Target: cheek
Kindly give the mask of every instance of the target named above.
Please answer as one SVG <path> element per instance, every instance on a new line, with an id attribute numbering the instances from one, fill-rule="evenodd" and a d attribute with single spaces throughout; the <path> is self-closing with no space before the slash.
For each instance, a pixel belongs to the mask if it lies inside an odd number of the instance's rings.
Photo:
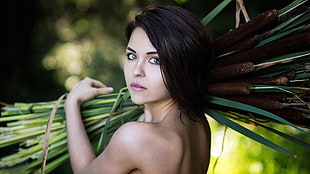
<path id="1" fill-rule="evenodd" d="M 153 80 L 155 81 L 153 82 L 157 82 L 157 86 L 161 88 L 159 89 L 166 89 L 166 87 L 162 78 L 163 77 L 159 77 Z"/>
<path id="2" fill-rule="evenodd" d="M 127 81 L 128 81 L 130 76 L 129 75 L 130 72 L 129 67 L 127 63 L 124 63 L 123 70 L 124 75 L 126 83 L 127 85 Z"/>
<path id="3" fill-rule="evenodd" d="M 162 95 L 166 95 L 166 96 L 170 95 L 167 88 L 166 87 L 164 82 L 163 77 L 160 71 L 160 70 L 156 72 L 155 72 L 152 79 L 154 80 L 152 80 L 154 87 L 155 85 L 155 89 L 159 91 L 158 92 Z"/>

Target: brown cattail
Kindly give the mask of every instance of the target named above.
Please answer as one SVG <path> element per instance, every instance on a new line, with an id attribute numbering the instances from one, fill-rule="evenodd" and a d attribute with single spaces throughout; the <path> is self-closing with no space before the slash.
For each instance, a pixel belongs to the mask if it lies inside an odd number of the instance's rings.
<path id="1" fill-rule="evenodd" d="M 297 121 L 298 120 L 305 120 L 307 116 L 307 114 L 301 111 L 289 108 L 285 108 L 285 109 L 274 111 L 270 111 L 273 113 L 285 119 Z"/>
<path id="2" fill-rule="evenodd" d="M 266 92 L 268 93 L 251 93 L 247 96 L 252 97 L 266 98 L 268 99 L 281 102 L 286 102 L 287 100 L 287 94 L 285 93 L 272 93 Z"/>
<path id="3" fill-rule="evenodd" d="M 251 85 L 248 83 L 210 83 L 207 88 L 208 93 L 212 95 L 219 96 L 226 96 L 241 95 L 245 95 L 250 93 L 251 91 L 250 92 Z"/>
<path id="4" fill-rule="evenodd" d="M 292 109 L 298 110 L 305 113 L 306 114 L 310 115 L 310 109 L 306 107 L 302 108 L 303 107 L 294 106 L 290 106 L 291 110 Z"/>
<path id="5" fill-rule="evenodd" d="M 266 98 L 255 97 L 243 96 L 235 96 L 231 97 L 225 97 L 225 98 L 242 103 L 246 104 L 259 108 L 267 110 L 277 110 L 282 109 L 285 107 L 280 102 Z"/>
<path id="6" fill-rule="evenodd" d="M 296 73 L 295 71 L 290 71 L 286 72 L 282 75 L 288 78 L 289 80 L 293 79 Z"/>
<path id="7" fill-rule="evenodd" d="M 251 84 L 252 85 L 273 85 L 278 86 L 287 85 L 289 80 L 288 79 L 287 77 L 283 76 L 278 76 L 276 77 L 272 77 L 258 78 L 254 78 L 240 79 L 240 81 L 245 82 L 247 82 Z"/>
<path id="8" fill-rule="evenodd" d="M 262 40 L 260 39 L 259 35 L 254 35 L 254 36 L 247 38 L 244 40 L 238 42 L 234 44 L 225 50 L 224 53 L 223 53 L 216 58 L 218 58 L 229 55 L 230 54 L 232 54 L 242 51 L 252 48 Z"/>
<path id="9" fill-rule="evenodd" d="M 228 32 L 214 40 L 214 44 L 215 52 L 216 55 L 220 55 L 224 50 L 235 43 L 259 32 L 262 32 L 267 30 L 277 25 L 278 21 L 278 11 L 274 9 L 273 9 L 260 14 L 246 23 L 242 25 L 239 26 L 239 27 Z"/>
<path id="10" fill-rule="evenodd" d="M 212 69 L 210 72 L 210 77 L 209 75 L 210 81 L 217 81 L 224 80 L 232 78 L 249 73 L 254 71 L 255 70 L 254 66 L 252 62 L 242 62 L 244 63 L 240 63 L 226 66 Z"/>
<path id="11" fill-rule="evenodd" d="M 310 31 L 299 34 L 290 36 L 267 44 L 260 47 L 250 49 L 246 51 L 240 53 L 227 56 L 221 58 L 215 59 L 215 66 L 217 67 L 249 61 L 250 62 L 255 62 L 269 58 L 278 56 L 294 52 L 301 51 L 309 49 L 310 45 Z"/>

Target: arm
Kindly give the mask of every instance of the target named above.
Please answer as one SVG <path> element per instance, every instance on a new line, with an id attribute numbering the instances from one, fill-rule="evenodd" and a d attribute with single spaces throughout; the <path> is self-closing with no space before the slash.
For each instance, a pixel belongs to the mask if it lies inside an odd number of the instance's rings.
<path id="1" fill-rule="evenodd" d="M 67 98 L 65 105 L 66 119 L 67 128 L 68 144 L 71 163 L 74 173 L 79 173 L 96 158 L 95 154 L 93 150 L 82 121 L 80 110 L 80 105 L 84 102 L 93 98 L 98 95 L 102 94 L 106 94 L 111 92 L 114 90 L 111 88 L 109 88 L 100 82 L 89 78 L 86 78 L 80 82 L 70 93 Z"/>

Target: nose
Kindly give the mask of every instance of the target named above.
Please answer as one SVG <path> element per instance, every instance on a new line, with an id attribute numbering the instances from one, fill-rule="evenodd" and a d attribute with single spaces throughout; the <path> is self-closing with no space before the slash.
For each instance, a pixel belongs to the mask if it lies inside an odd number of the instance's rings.
<path id="1" fill-rule="evenodd" d="M 144 66 L 142 62 L 141 61 L 137 61 L 137 62 L 134 67 L 133 71 L 133 75 L 136 77 L 144 77 L 145 75 Z"/>

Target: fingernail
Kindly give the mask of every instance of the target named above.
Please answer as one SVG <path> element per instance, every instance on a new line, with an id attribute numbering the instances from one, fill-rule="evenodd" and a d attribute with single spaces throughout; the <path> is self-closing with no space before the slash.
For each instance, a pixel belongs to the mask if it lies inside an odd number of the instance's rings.
<path id="1" fill-rule="evenodd" d="M 111 87 L 107 87 L 106 90 L 108 92 L 113 92 L 113 88 Z"/>

